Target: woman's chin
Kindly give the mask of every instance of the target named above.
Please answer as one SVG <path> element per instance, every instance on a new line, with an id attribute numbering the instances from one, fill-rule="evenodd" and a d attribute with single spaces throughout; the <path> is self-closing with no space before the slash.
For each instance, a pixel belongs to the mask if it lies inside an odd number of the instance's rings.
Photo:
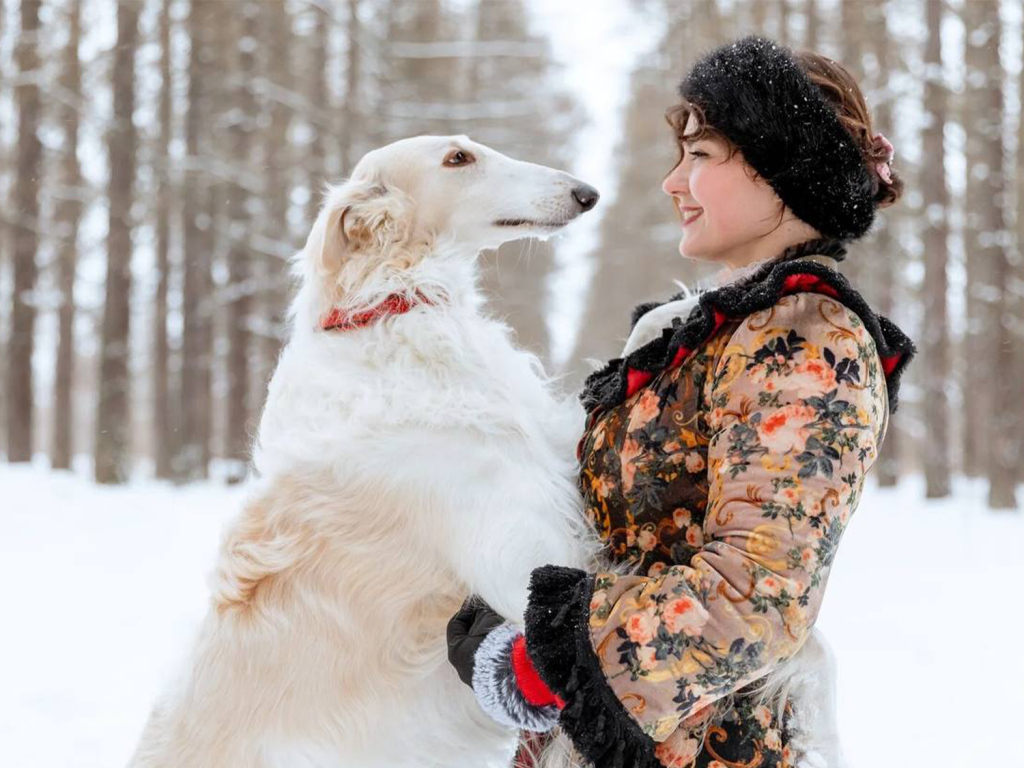
<path id="1" fill-rule="evenodd" d="M 700 248 L 699 244 L 694 242 L 694 237 L 685 235 L 680 240 L 678 248 L 680 254 L 685 258 L 690 259 L 699 260 L 705 257 L 704 251 Z"/>

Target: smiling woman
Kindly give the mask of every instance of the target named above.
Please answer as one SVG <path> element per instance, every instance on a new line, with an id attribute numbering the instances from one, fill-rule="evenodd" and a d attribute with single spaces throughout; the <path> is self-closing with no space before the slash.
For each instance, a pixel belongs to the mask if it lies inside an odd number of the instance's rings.
<path id="1" fill-rule="evenodd" d="M 849 242 L 864 235 L 893 183 L 859 147 L 863 136 L 844 122 L 846 102 L 832 103 L 830 94 L 847 92 L 843 78 L 813 80 L 802 58 L 770 40 L 751 36 L 711 52 L 698 61 L 679 87 L 684 105 L 669 112 L 682 155 L 662 187 L 673 199 L 682 224 L 681 254 L 723 265 L 727 275 L 715 290 L 636 308 L 625 352 L 589 377 L 582 396 L 589 415 L 578 449 L 580 487 L 588 520 L 604 541 L 609 564 L 596 573 L 550 565 L 533 570 L 524 631 L 504 622 L 488 633 L 472 629 L 493 624 L 487 606 L 464 607 L 450 624 L 453 663 L 473 686 L 481 705 L 497 720 L 540 732 L 559 724 L 577 750 L 597 768 L 717 768 L 728 765 L 792 768 L 804 760 L 837 766 L 830 653 L 814 626 L 840 539 L 859 502 L 866 475 L 875 461 L 898 397 L 900 375 L 916 351 L 908 336 L 875 312 L 836 268 Z"/>

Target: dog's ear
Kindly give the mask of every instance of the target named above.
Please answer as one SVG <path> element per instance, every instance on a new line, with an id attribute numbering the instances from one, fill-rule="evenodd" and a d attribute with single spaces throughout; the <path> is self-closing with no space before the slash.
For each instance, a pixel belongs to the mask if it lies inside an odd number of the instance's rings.
<path id="1" fill-rule="evenodd" d="M 397 190 L 378 182 L 350 182 L 330 194 L 322 216 L 322 238 L 319 247 L 317 265 L 323 272 L 332 273 L 338 271 L 348 258 L 363 252 L 384 255 L 405 242 L 409 235 L 411 208 L 406 198 Z"/>

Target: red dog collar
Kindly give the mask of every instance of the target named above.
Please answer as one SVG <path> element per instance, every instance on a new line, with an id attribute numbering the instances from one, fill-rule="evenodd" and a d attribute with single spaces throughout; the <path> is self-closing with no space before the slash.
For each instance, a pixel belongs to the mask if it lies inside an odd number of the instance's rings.
<path id="1" fill-rule="evenodd" d="M 404 314 L 422 304 L 432 305 L 431 301 L 417 292 L 415 299 L 411 300 L 403 294 L 392 294 L 379 304 L 370 309 L 355 313 L 346 312 L 337 308 L 332 309 L 325 317 L 321 324 L 321 330 L 353 330 L 365 327 L 386 316 Z"/>

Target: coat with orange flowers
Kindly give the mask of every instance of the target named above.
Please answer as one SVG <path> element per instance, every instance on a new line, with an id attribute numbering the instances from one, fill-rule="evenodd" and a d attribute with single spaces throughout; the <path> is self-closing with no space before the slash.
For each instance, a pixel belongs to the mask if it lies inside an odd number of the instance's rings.
<path id="1" fill-rule="evenodd" d="M 805 257 L 822 253 L 839 260 L 846 251 L 836 242 L 816 241 L 793 248 L 741 281 L 704 293 L 686 320 L 590 377 L 583 398 L 590 415 L 580 447 L 580 485 L 589 519 L 603 537 L 611 560 L 636 565 L 631 575 L 546 566 L 533 572 L 525 632 L 527 652 L 545 683 L 566 702 L 558 721 L 580 752 L 597 766 L 752 766 L 782 768 L 796 765 L 789 703 L 780 712 L 756 701 L 751 685 L 801 649 L 816 619 L 841 536 L 860 500 L 866 473 L 876 460 L 896 398 L 900 374 L 914 353 L 914 345 L 892 322 L 875 314 L 839 271 Z M 633 323 L 655 306 L 647 304 L 636 311 Z"/>

